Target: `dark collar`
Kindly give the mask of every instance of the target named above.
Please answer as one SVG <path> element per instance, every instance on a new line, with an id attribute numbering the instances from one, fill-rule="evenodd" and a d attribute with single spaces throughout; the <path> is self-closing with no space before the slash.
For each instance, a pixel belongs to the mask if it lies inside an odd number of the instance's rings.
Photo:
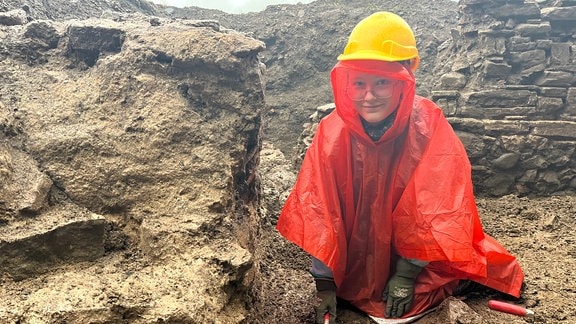
<path id="1" fill-rule="evenodd" d="M 396 116 L 396 111 L 395 111 L 380 122 L 376 124 L 371 124 L 366 121 L 361 117 L 360 117 L 362 124 L 364 130 L 369 137 L 374 141 L 378 141 L 391 126 L 392 126 Z"/>

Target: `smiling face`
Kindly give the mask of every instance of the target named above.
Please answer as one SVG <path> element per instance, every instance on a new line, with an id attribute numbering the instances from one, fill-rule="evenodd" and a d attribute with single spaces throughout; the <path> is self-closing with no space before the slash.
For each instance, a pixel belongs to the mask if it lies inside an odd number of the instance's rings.
<path id="1" fill-rule="evenodd" d="M 385 78 L 380 76 L 353 71 L 349 71 L 348 82 L 346 89 L 347 96 L 352 100 L 355 108 L 358 113 L 363 119 L 369 123 L 378 123 L 382 121 L 392 113 L 398 106 L 400 95 L 399 96 L 400 81 Z"/>

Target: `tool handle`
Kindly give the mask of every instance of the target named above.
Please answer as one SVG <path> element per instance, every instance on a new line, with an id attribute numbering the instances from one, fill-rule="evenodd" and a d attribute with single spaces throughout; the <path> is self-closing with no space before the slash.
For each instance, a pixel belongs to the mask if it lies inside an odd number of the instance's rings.
<path id="1" fill-rule="evenodd" d="M 525 316 L 533 313 L 532 311 L 520 306 L 515 305 L 499 301 L 493 300 L 489 300 L 488 305 L 491 309 L 498 311 L 516 315 L 521 316 Z"/>
<path id="2" fill-rule="evenodd" d="M 330 324 L 330 313 L 325 313 L 324 316 L 324 324 Z"/>

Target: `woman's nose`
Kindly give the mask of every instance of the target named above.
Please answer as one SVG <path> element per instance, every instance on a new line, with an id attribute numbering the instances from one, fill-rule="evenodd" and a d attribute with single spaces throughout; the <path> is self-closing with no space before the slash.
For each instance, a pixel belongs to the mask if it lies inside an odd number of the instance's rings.
<path id="1" fill-rule="evenodd" d="M 372 88 L 368 88 L 367 87 L 366 92 L 364 96 L 364 100 L 369 100 L 374 99 L 377 97 L 373 94 L 373 90 Z"/>

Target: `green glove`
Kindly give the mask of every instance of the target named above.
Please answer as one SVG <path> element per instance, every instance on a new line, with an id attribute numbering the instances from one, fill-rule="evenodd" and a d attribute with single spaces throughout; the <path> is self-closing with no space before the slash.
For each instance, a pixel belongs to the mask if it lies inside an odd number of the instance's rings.
<path id="1" fill-rule="evenodd" d="M 385 316 L 388 318 L 399 318 L 409 310 L 412 304 L 414 297 L 414 281 L 423 268 L 411 263 L 405 259 L 402 258 L 398 260 L 396 267 L 396 272 L 389 280 L 383 294 L 383 299 L 386 303 L 386 307 Z"/>
<path id="2" fill-rule="evenodd" d="M 330 316 L 330 324 L 335 324 L 336 314 L 336 307 L 337 303 L 336 298 L 336 286 L 332 278 L 315 278 L 316 289 L 317 291 L 316 295 L 318 300 L 315 307 L 316 315 L 316 323 L 320 324 L 324 324 L 324 317 L 327 312 Z"/>

